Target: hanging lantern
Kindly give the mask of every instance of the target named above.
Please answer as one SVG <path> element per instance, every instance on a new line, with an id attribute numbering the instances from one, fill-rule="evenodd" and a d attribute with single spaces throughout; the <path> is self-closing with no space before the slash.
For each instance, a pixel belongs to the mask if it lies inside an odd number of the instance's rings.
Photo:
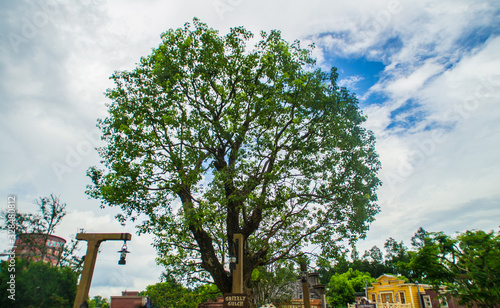
<path id="1" fill-rule="evenodd" d="M 230 270 L 235 270 L 238 262 L 238 253 L 239 241 L 237 238 L 237 240 L 233 242 L 233 246 L 231 247 L 230 248 L 229 258 L 230 266 Z"/>
<path id="2" fill-rule="evenodd" d="M 120 254 L 120 260 L 118 262 L 119 265 L 125 265 L 126 263 L 126 254 L 131 252 L 127 251 L 127 245 L 125 240 L 124 243 L 120 251 L 118 251 Z"/>

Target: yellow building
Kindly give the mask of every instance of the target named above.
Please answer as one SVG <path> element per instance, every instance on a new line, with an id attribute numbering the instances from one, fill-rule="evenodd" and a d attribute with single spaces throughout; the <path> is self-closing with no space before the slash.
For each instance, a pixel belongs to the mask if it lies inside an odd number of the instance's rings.
<path id="1" fill-rule="evenodd" d="M 467 308 L 459 304 L 457 299 L 449 295 L 445 296 L 446 292 L 443 286 L 436 290 L 431 286 L 426 284 L 407 283 L 403 280 L 391 275 L 385 274 L 378 277 L 371 287 L 367 287 L 366 293 L 369 303 L 374 305 L 366 305 L 366 307 L 387 308 Z M 356 304 L 349 304 L 348 308 L 356 308 Z M 359 304 L 361 298 L 357 298 Z M 360 308 L 364 306 L 357 304 Z M 478 308 L 474 304 L 473 308 Z"/>
<path id="2" fill-rule="evenodd" d="M 389 307 L 408 308 L 422 308 L 419 299 L 419 293 L 421 294 L 425 293 L 423 285 L 419 285 L 417 290 L 417 284 L 413 283 L 405 283 L 405 281 L 391 275 L 384 274 L 377 278 L 376 282 L 372 283 L 372 286 L 367 288 L 367 295 L 370 303 L 377 303 L 377 308 Z"/>

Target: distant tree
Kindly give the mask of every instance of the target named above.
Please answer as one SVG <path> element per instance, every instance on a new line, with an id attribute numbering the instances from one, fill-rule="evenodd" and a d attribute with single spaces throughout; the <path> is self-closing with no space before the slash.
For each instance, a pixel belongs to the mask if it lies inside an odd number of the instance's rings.
<path id="1" fill-rule="evenodd" d="M 421 248 L 425 243 L 425 240 L 427 236 L 428 232 L 426 231 L 421 227 L 420 227 L 411 239 L 411 243 L 414 248 L 417 249 Z"/>
<path id="2" fill-rule="evenodd" d="M 332 260 L 332 259 L 322 257 L 318 259 L 317 263 L 319 268 L 320 279 L 321 283 L 326 284 L 330 282 L 331 277 L 337 274 L 342 274 L 346 273 L 350 270 L 369 273 L 373 277 L 377 277 L 386 272 L 386 267 L 383 261 L 382 253 L 378 247 L 374 246 L 368 251 L 364 251 L 363 258 L 359 258 L 359 253 L 353 244 L 350 257 L 348 256 L 346 251 Z"/>
<path id="3" fill-rule="evenodd" d="M 40 212 L 35 214 L 29 213 L 16 213 L 14 219 L 8 219 L 8 212 L 2 211 L 2 215 L 6 218 L 5 221 L 15 222 L 15 233 L 18 234 L 30 233 L 45 234 L 49 235 L 54 233 L 55 229 L 60 223 L 66 214 L 66 203 L 62 202 L 59 197 L 51 193 L 48 197 L 40 197 L 33 202 L 38 206 Z M 3 224 L 0 228 L 2 230 L 7 230 L 8 226 Z"/>
<path id="4" fill-rule="evenodd" d="M 320 284 L 328 284 L 331 278 L 334 274 L 340 274 L 344 273 L 348 271 L 352 264 L 345 252 L 333 260 L 325 258 L 318 258 L 317 262 Z"/>
<path id="5" fill-rule="evenodd" d="M 347 303 L 353 303 L 355 299 L 354 293 L 363 291 L 365 287 L 365 280 L 368 286 L 369 285 L 376 280 L 368 273 L 350 269 L 346 273 L 340 274 L 335 274 L 332 276 L 330 281 L 327 285 L 327 289 L 326 294 L 328 303 L 334 307 L 347 307 Z"/>
<path id="6" fill-rule="evenodd" d="M 332 276 L 330 282 L 327 286 L 326 295 L 327 299 L 327 303 L 333 307 L 347 307 L 347 304 L 353 302 L 355 298 L 354 295 L 354 289 L 345 275 L 346 273 L 342 274 L 336 274 Z"/>
<path id="7" fill-rule="evenodd" d="M 207 301 L 208 299 L 215 300 L 216 300 L 218 296 L 222 295 L 222 294 L 216 285 L 212 284 L 203 284 L 196 286 L 193 290 L 193 291 L 196 295 L 196 299 L 198 303 L 202 303 Z"/>
<path id="8" fill-rule="evenodd" d="M 423 272 L 424 268 L 415 265 L 413 260 L 416 258 L 418 251 L 422 249 L 426 241 L 426 237 L 430 234 L 421 227 L 420 227 L 411 239 L 411 249 L 407 249 L 407 257 L 403 258 L 402 260 L 398 260 L 397 265 L 396 265 L 400 272 L 412 282 L 422 282 L 427 283 L 429 282 L 426 277 L 426 274 Z M 422 259 L 422 256 L 418 257 Z"/>
<path id="9" fill-rule="evenodd" d="M 377 246 L 373 246 L 372 248 L 364 253 L 363 258 L 364 259 L 374 264 L 383 264 L 383 255 L 381 250 Z"/>
<path id="10" fill-rule="evenodd" d="M 371 282 L 375 282 L 377 280 L 376 279 L 366 272 L 354 271 L 351 270 L 352 274 L 350 272 L 348 275 L 350 284 L 351 284 L 355 292 L 361 292 L 365 290 L 365 286 L 370 286 Z"/>
<path id="11" fill-rule="evenodd" d="M 313 244 L 320 245 L 325 253 L 337 252 L 338 243 L 363 236 L 378 210 L 376 192 L 380 182 L 376 175 L 380 165 L 375 149 L 373 134 L 362 126 L 364 119 L 355 96 L 337 85 L 338 74 L 334 68 L 329 72 L 323 72 L 316 67 L 310 50 L 301 48 L 299 42 L 291 44 L 283 39 L 279 31 L 261 32 L 261 39 L 253 48 L 246 45 L 254 35 L 242 27 L 233 28 L 224 36 L 196 19 L 182 28 L 169 30 L 162 35 L 162 43 L 149 56 L 143 57 L 135 70 L 116 72 L 112 77 L 116 86 L 106 93 L 111 100 L 108 117 L 99 121 L 106 146 L 99 150 L 104 169 L 90 168 L 87 173 L 93 182 L 86 193 L 108 206 L 119 206 L 123 211 L 121 222 L 145 213 L 149 218 L 140 227 L 140 232 L 151 232 L 157 236 L 156 246 L 167 271 L 182 278 L 212 281 L 224 292 L 231 292 L 232 277 L 224 268 L 229 249 L 233 248 L 233 235 L 240 232 L 244 237 L 244 290 L 251 297 L 251 272 L 261 266 L 300 255 L 303 247 Z"/>
<path id="12" fill-rule="evenodd" d="M 384 244 L 385 256 L 382 250 L 375 245 L 370 249 L 364 252 L 361 259 L 359 253 L 353 244 L 350 259 L 346 251 L 332 260 L 328 258 L 324 257 L 319 258 L 317 262 L 319 269 L 321 283 L 328 283 L 332 275 L 345 273 L 350 269 L 368 273 L 375 278 L 383 274 L 392 274 L 396 276 L 401 276 L 407 279 L 415 280 L 413 276 L 413 270 L 408 268 L 407 264 L 410 258 L 410 250 L 404 245 L 403 241 L 398 242 L 392 238 L 388 238 Z"/>
<path id="13" fill-rule="evenodd" d="M 88 308 L 109 308 L 110 306 L 110 304 L 106 298 L 102 298 L 102 297 L 98 295 L 87 301 L 88 304 Z"/>
<path id="14" fill-rule="evenodd" d="M 156 308 L 167 308 L 171 307 L 188 308 L 193 308 L 197 307 L 197 304 L 192 293 L 186 288 L 180 284 L 173 282 L 161 282 L 156 284 L 147 286 L 146 291 L 141 294 L 146 295 L 151 299 L 152 304 Z"/>
<path id="15" fill-rule="evenodd" d="M 10 271 L 9 262 L 4 260 L 0 262 L 0 293 L 0 307 L 46 308 L 66 308 L 72 306 L 76 295 L 78 273 L 67 267 L 55 267 L 48 263 L 30 261 L 23 259 L 16 259 L 15 264 L 15 271 Z M 12 294 L 7 291 L 7 287 L 11 274 L 15 274 L 15 301 L 7 297 Z"/>
<path id="16" fill-rule="evenodd" d="M 384 246 L 386 253 L 385 257 L 386 272 L 396 275 L 401 275 L 411 279 L 411 272 L 404 265 L 409 262 L 410 258 L 410 254 L 408 248 L 404 245 L 403 241 L 399 242 L 399 243 L 391 237 L 392 238 L 387 239 Z"/>
<path id="17" fill-rule="evenodd" d="M 221 294 L 216 286 L 208 284 L 200 285 L 193 289 L 188 288 L 177 282 L 169 276 L 169 277 L 166 281 L 147 286 L 145 291 L 140 293 L 142 295 L 146 295 L 151 301 L 153 308 L 169 308 L 173 307 L 184 308 L 197 308 L 199 303 L 205 302 L 209 299 L 214 300 L 217 296 Z"/>
<path id="18" fill-rule="evenodd" d="M 467 231 L 453 238 L 441 232 L 425 233 L 425 237 L 419 243 L 419 249 L 412 256 L 409 266 L 416 272 L 423 273 L 423 277 L 426 281 L 435 285 L 446 285 L 451 294 L 459 298 L 461 303 L 469 305 L 474 304 L 482 308 L 500 308 L 500 235 L 492 232 L 478 231 Z"/>
<path id="19" fill-rule="evenodd" d="M 377 277 L 387 272 L 387 268 L 384 263 L 384 260 L 382 252 L 375 244 L 370 250 L 364 252 L 362 259 L 353 259 L 351 269 L 358 270 L 362 272 L 367 272 L 373 277 Z"/>
<path id="20" fill-rule="evenodd" d="M 257 268 L 252 272 L 252 287 L 254 292 L 255 300 L 258 306 L 268 303 L 272 303 L 276 305 L 280 305 L 291 300 L 293 295 L 293 290 L 292 286 L 297 280 L 297 271 L 292 264 L 289 264 L 281 262 L 277 262 L 270 265 Z"/>

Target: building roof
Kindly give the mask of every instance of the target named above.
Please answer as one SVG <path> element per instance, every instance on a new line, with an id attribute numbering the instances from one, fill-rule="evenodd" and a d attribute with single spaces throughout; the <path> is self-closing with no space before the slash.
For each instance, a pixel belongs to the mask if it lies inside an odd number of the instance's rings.
<path id="1" fill-rule="evenodd" d="M 32 233 L 22 233 L 17 235 L 18 238 L 29 237 L 47 237 L 47 239 L 49 239 L 65 243 L 67 242 L 64 238 L 54 235 L 50 234 Z"/>

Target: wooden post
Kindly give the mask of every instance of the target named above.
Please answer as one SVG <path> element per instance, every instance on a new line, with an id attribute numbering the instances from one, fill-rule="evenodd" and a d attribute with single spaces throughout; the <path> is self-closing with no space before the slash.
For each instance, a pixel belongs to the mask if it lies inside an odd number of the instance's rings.
<path id="1" fill-rule="evenodd" d="M 302 281 L 303 295 L 304 307 L 306 308 L 310 308 L 310 296 L 309 283 L 307 277 L 307 265 L 306 263 L 302 263 L 300 264 L 302 275 Z"/>
<path id="2" fill-rule="evenodd" d="M 233 234 L 233 241 L 235 244 L 238 243 L 238 247 L 235 248 L 235 252 L 237 250 L 238 261 L 236 265 L 236 267 L 233 271 L 233 275 L 232 280 L 233 278 L 232 287 L 232 293 L 243 293 L 243 239 L 243 235 L 241 234 Z"/>
<path id="3" fill-rule="evenodd" d="M 84 240 L 88 242 L 87 252 L 85 257 L 84 264 L 73 307 L 74 308 L 88 307 L 85 304 L 87 300 L 95 265 L 97 255 L 101 242 L 108 240 L 131 240 L 131 233 L 79 233 L 76 237 L 77 240 Z"/>

